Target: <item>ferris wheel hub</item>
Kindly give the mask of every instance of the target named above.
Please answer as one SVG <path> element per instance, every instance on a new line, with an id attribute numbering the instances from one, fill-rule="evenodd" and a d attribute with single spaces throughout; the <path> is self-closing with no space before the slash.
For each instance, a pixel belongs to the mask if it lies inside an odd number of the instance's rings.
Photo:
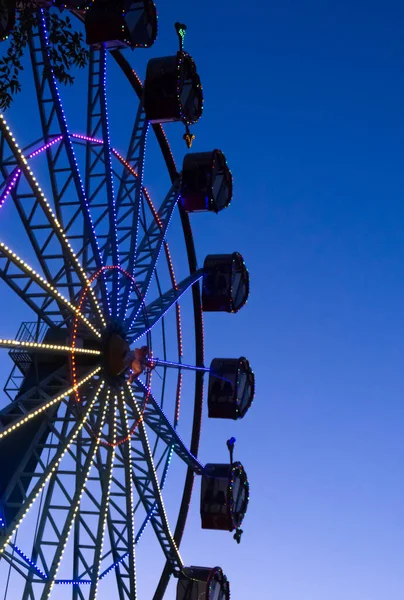
<path id="1" fill-rule="evenodd" d="M 119 378 L 129 366 L 128 359 L 128 355 L 130 352 L 130 348 L 128 343 L 123 335 L 115 331 L 111 331 L 106 339 L 104 349 L 104 366 L 106 374 L 110 378 Z"/>

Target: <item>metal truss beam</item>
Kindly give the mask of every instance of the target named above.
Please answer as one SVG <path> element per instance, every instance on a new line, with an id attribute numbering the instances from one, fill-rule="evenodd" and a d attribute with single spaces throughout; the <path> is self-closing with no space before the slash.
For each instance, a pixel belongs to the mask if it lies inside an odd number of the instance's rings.
<path id="1" fill-rule="evenodd" d="M 154 301 L 140 312 L 134 326 L 128 332 L 127 340 L 132 343 L 141 337 L 153 328 L 160 319 L 169 311 L 171 307 L 175 305 L 184 293 L 203 277 L 203 270 L 200 269 L 177 284 L 176 288 L 173 288 Z"/>
<path id="2" fill-rule="evenodd" d="M 143 421 L 155 432 L 157 436 L 173 450 L 196 474 L 201 474 L 205 471 L 203 465 L 198 461 L 196 457 L 192 455 L 171 424 L 169 420 L 153 396 L 141 382 L 138 380 L 133 386 L 147 396 L 147 401 L 143 413 Z"/>
<path id="3" fill-rule="evenodd" d="M 140 243 L 136 255 L 134 275 L 136 280 L 136 293 L 132 293 L 128 300 L 127 307 L 125 312 L 128 316 L 126 320 L 129 327 L 132 325 L 141 307 L 148 290 L 152 276 L 156 267 L 159 256 L 168 228 L 171 219 L 180 194 L 180 178 L 177 178 L 162 204 L 158 212 L 154 215 L 154 219 L 147 232 Z M 131 290 L 133 289 L 133 285 L 131 285 Z"/>
<path id="4" fill-rule="evenodd" d="M 88 95 L 87 124 L 86 177 L 86 192 L 93 217 L 94 227 L 98 231 L 99 251 L 105 264 L 119 265 L 119 256 L 116 219 L 116 209 L 113 180 L 112 157 L 112 151 L 109 130 L 106 88 L 107 66 L 107 53 L 105 48 L 98 50 L 92 49 L 90 55 Z M 113 280 L 112 291 L 109 295 L 113 316 L 116 317 L 118 273 L 114 272 L 112 276 Z M 86 251 L 86 262 L 91 266 L 94 260 Z M 100 140 L 102 144 L 90 142 L 94 139 Z"/>
<path id="5" fill-rule="evenodd" d="M 135 121 L 123 170 L 117 197 L 117 217 L 118 241 L 121 254 L 121 267 L 133 276 L 134 267 L 138 241 L 140 209 L 143 193 L 143 184 L 144 162 L 148 124 L 142 102 L 140 102 Z M 123 318 L 130 291 L 130 281 L 126 280 L 120 300 L 121 316 Z"/>

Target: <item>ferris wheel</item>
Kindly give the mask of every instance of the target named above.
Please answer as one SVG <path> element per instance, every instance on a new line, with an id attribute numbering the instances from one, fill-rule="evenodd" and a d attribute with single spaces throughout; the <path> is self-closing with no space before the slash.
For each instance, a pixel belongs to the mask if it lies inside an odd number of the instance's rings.
<path id="1" fill-rule="evenodd" d="M 14 339 L 0 338 L 0 347 L 9 353 L 13 367 L 4 389 L 9 401 L 0 411 L 0 569 L 0 598 L 32 600 L 52 598 L 93 599 L 104 596 L 103 587 L 108 580 L 108 598 L 137 599 L 136 550 L 146 529 L 152 529 L 165 561 L 153 599 L 163 598 L 170 576 L 177 579 L 177 600 L 230 600 L 230 586 L 222 566 L 189 566 L 179 554 L 195 477 L 201 477 L 200 515 L 202 529 L 233 531 L 238 542 L 249 499 L 249 484 L 243 465 L 233 459 L 235 438 L 228 440 L 229 461 L 206 465 L 198 455 L 205 380 L 209 418 L 242 419 L 254 400 L 254 374 L 246 357 L 212 358 L 206 367 L 203 343 L 203 312 L 238 312 L 248 299 L 250 279 L 242 256 L 236 252 L 206 255 L 199 268 L 188 213 L 221 212 L 232 200 L 232 177 L 223 152 L 214 148 L 203 152 L 191 152 L 193 137 L 190 128 L 202 115 L 203 93 L 195 62 L 184 49 L 185 25 L 175 23 L 180 49 L 171 55 L 149 60 L 143 85 L 122 52 L 125 48 L 150 47 L 157 37 L 157 14 L 152 0 L 44 0 L 18 3 L 6 0 L 0 19 L 0 40 L 10 35 L 21 7 L 32 10 L 33 19 L 28 41 L 41 132 L 20 148 L 8 116 L 0 115 L 0 209 L 13 205 L 19 228 L 13 245 L 0 241 L 0 278 L 32 316 L 21 324 Z M 86 131 L 71 130 L 53 69 L 47 14 L 57 6 L 84 23 L 89 49 Z M 110 63 L 115 64 L 137 100 L 128 149 L 124 156 L 115 146 L 108 113 L 107 75 Z M 146 136 L 155 135 L 172 184 L 163 199 L 153 200 L 145 184 Z M 169 523 L 164 494 L 170 463 L 175 459 L 187 467 L 175 523 Z M 178 170 L 161 124 L 182 121 L 188 152 Z M 194 400 L 188 435 L 180 434 L 182 388 L 192 385 Z M 169 245 L 170 232 L 176 218 L 184 251 L 174 256 Z M 193 348 L 184 350 L 183 320 L 192 324 Z M 46 165 L 47 184 L 36 177 Z M 6 311 L 0 320 L 6 324 Z"/>

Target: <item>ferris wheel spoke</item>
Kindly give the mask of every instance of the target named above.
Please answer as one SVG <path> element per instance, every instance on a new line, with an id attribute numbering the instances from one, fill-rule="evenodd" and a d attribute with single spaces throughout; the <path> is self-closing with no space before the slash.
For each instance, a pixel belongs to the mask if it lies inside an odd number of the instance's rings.
<path id="1" fill-rule="evenodd" d="M 98 445 L 94 463 L 97 473 L 91 477 L 91 487 L 86 487 L 80 507 L 76 515 L 74 526 L 74 547 L 73 580 L 55 580 L 59 584 L 73 584 L 73 582 L 85 582 L 90 590 L 90 585 L 96 585 L 97 579 L 103 579 L 103 574 L 97 573 L 97 555 L 101 538 L 99 532 L 102 521 L 100 519 L 105 513 L 104 506 L 108 491 L 108 485 L 106 466 L 110 462 L 109 454 L 105 462 L 105 453 L 110 451 L 110 447 L 106 450 L 104 445 Z M 85 454 L 82 450 L 84 444 L 89 442 L 79 436 L 77 440 L 77 475 L 82 471 L 81 455 L 85 458 Z M 110 562 L 110 554 L 112 553 L 115 561 L 118 557 L 118 553 L 112 546 L 111 550 L 104 552 L 100 559 L 100 563 L 105 561 Z M 106 515 L 108 528 L 110 532 L 110 512 L 108 509 Z M 93 420 L 88 419 L 93 431 L 97 425 Z M 109 502 L 106 507 L 112 507 L 111 489 L 109 495 Z M 110 392 L 104 389 L 103 393 L 109 396 Z M 109 424 L 113 416 L 110 410 Z"/>
<path id="2" fill-rule="evenodd" d="M 166 236 L 169 224 L 180 195 L 180 179 L 178 176 L 157 213 L 155 212 L 153 221 L 140 243 L 136 253 L 136 259 L 134 267 L 134 276 L 136 280 L 138 294 L 130 295 L 133 287 L 131 283 L 127 288 L 127 292 L 123 304 L 125 308 L 125 316 L 128 315 L 127 320 L 128 325 L 131 326 L 137 315 L 141 307 L 143 299 L 145 298 L 160 254 L 163 243 Z"/>
<path id="3" fill-rule="evenodd" d="M 161 479 L 160 485 L 160 489 L 163 490 L 166 480 L 173 452 L 172 449 L 167 447 L 163 453 L 160 459 L 156 465 L 156 471 L 160 465 L 163 461 L 165 456 L 165 462 Z M 146 527 L 150 521 L 151 517 L 156 509 L 157 505 L 154 504 L 144 519 L 143 522 L 136 535 L 135 544 L 137 544 L 143 534 Z M 135 514 L 140 505 L 141 501 L 139 500 L 135 506 L 134 510 Z"/>
<path id="4" fill-rule="evenodd" d="M 140 424 L 132 435 L 132 458 L 131 462 L 133 482 L 137 492 L 143 504 L 146 514 L 150 515 L 150 520 L 165 557 L 170 563 L 174 571 L 178 572 L 182 569 L 183 563 L 176 544 L 170 530 L 152 455 L 145 427 L 141 417 L 141 413 L 136 399 L 129 384 L 126 391 L 121 392 L 124 403 L 124 408 L 133 419 Z"/>
<path id="5" fill-rule="evenodd" d="M 50 479 L 55 475 L 65 455 L 69 452 L 71 447 L 85 423 L 88 415 L 92 409 L 98 398 L 99 393 L 103 386 L 103 382 L 101 382 L 98 387 L 91 402 L 86 407 L 78 421 L 77 415 L 71 411 L 68 411 L 68 415 L 64 420 L 64 427 L 68 423 L 71 428 L 63 438 L 58 445 L 57 450 L 47 465 L 38 460 L 37 469 L 35 476 L 37 481 L 30 491 L 27 490 L 23 482 L 27 475 L 24 471 L 26 466 L 22 467 L 17 474 L 17 480 L 13 488 L 8 487 L 2 499 L 2 506 L 5 513 L 9 512 L 13 515 L 11 519 L 7 520 L 5 529 L 0 540 L 0 558 L 3 551 L 24 519 Z M 31 448 L 31 453 L 40 455 L 43 444 L 43 432 L 41 436 L 37 436 Z M 16 504 L 14 497 L 16 495 L 11 493 L 14 489 L 18 489 L 21 500 Z M 28 469 L 33 468 L 28 463 Z"/>
<path id="6" fill-rule="evenodd" d="M 147 120 L 142 101 L 140 102 L 134 125 L 126 158 L 125 161 L 118 153 L 114 152 L 123 164 L 122 174 L 117 199 L 117 219 L 118 241 L 121 252 L 121 267 L 133 275 L 134 269 L 134 262 L 138 241 L 140 208 L 142 197 L 144 165 L 146 142 L 149 122 Z M 126 281 L 120 301 L 121 312 L 125 310 L 129 292 L 129 280 Z"/>
<path id="7" fill-rule="evenodd" d="M 205 469 L 197 459 L 188 449 L 151 393 L 138 379 L 135 383 L 132 384 L 132 389 L 138 390 L 147 393 L 148 399 L 143 412 L 143 422 L 149 426 L 156 434 L 159 438 L 163 440 L 188 466 L 192 468 L 195 473 L 202 474 Z"/>
<path id="8" fill-rule="evenodd" d="M 35 311 L 39 318 L 46 322 L 50 327 L 54 327 L 56 321 L 60 320 L 61 313 L 59 307 L 62 306 L 72 315 L 77 315 L 86 326 L 96 337 L 100 338 L 101 334 L 83 314 L 72 304 L 56 289 L 42 277 L 6 245 L 0 242 L 0 277 Z"/>
<path id="9" fill-rule="evenodd" d="M 64 229 L 52 210 L 30 168 L 26 159 L 19 148 L 3 116 L 0 113 L 0 127 L 3 136 L 20 167 L 22 176 L 18 179 L 20 184 L 24 182 L 27 189 L 13 189 L 12 194 L 16 207 L 33 249 L 47 281 L 55 285 L 66 287 L 72 302 L 80 289 L 90 283 L 67 237 Z M 100 306 L 91 287 L 90 290 L 90 300 L 94 308 L 94 313 L 99 321 L 105 326 L 105 323 Z M 65 265 L 61 271 L 60 264 Z M 67 259 L 70 266 L 66 267 Z"/>
<path id="10" fill-rule="evenodd" d="M 203 270 L 199 269 L 179 283 L 174 287 L 147 306 L 144 310 L 140 312 L 134 325 L 129 329 L 127 338 L 130 343 L 132 343 L 144 335 L 154 327 L 160 320 L 179 300 L 184 293 L 198 281 L 203 277 Z"/>
<path id="11" fill-rule="evenodd" d="M 100 254 L 106 264 L 110 258 L 114 266 L 120 264 L 116 216 L 116 206 L 113 181 L 112 156 L 112 150 L 109 131 L 106 87 L 107 81 L 107 52 L 105 47 L 100 50 L 91 49 L 89 71 L 89 89 L 87 123 L 87 140 L 101 138 L 104 144 L 97 144 L 88 143 L 87 148 L 86 191 L 95 226 L 100 242 Z M 116 270 L 113 274 L 111 300 L 113 316 L 116 317 L 118 286 L 118 273 Z M 86 261 L 91 265 L 91 260 L 86 252 Z"/>
<path id="12" fill-rule="evenodd" d="M 30 350 L 34 353 L 45 353 L 54 354 L 54 353 L 67 355 L 75 353 L 76 354 L 83 354 L 97 356 L 101 355 L 101 351 L 97 350 L 81 348 L 75 348 L 68 346 L 63 346 L 51 344 L 31 342 L 0 338 L 0 348 L 11 349 L 23 349 Z"/>
<path id="13" fill-rule="evenodd" d="M 68 474 L 72 479 L 77 471 L 70 472 L 64 467 L 63 474 L 59 469 L 56 475 L 50 478 L 47 488 L 41 492 L 41 507 L 39 511 L 36 531 L 32 551 L 31 558 L 26 557 L 31 568 L 28 579 L 26 583 L 22 600 L 29 600 L 37 595 L 33 594 L 32 586 L 35 576 L 46 580 L 49 573 L 49 568 L 48 564 L 49 558 L 48 552 L 55 544 L 54 538 L 51 534 L 50 539 L 45 539 L 49 534 L 49 530 L 53 530 L 59 538 L 59 531 L 58 527 L 59 519 L 58 511 L 63 510 L 63 502 L 71 503 L 71 495 L 69 495 L 67 482 Z M 50 453 L 56 449 L 63 448 L 72 423 L 69 417 L 73 415 L 73 425 L 77 420 L 77 415 L 74 404 L 69 403 L 65 414 L 54 419 L 50 427 L 51 439 L 40 447 L 43 453 L 48 452 L 48 463 Z M 82 438 L 83 430 L 80 430 L 74 443 L 68 448 L 66 456 L 74 462 L 80 468 L 83 450 L 79 442 Z M 92 410 L 97 405 L 97 398 L 100 387 L 94 396 L 93 390 L 89 403 Z"/>
<path id="14" fill-rule="evenodd" d="M 125 248 L 121 254 L 121 266 L 131 273 L 133 272 L 133 259 L 137 248 L 138 222 L 139 211 L 142 194 L 145 152 L 147 135 L 149 123 L 146 118 L 146 115 L 141 101 L 138 108 L 126 158 L 126 160 L 122 158 L 116 150 L 112 150 L 121 162 L 123 166 L 120 184 L 117 197 L 117 215 L 118 229 L 122 237 L 120 237 L 120 247 L 129 237 L 129 243 L 125 244 Z"/>
<path id="15" fill-rule="evenodd" d="M 97 542 L 94 555 L 94 562 L 92 572 L 89 600 L 96 600 L 97 593 L 100 576 L 101 563 L 104 544 L 104 539 L 108 516 L 110 495 L 114 465 L 116 436 L 116 419 L 117 401 L 115 397 L 113 403 L 111 403 L 109 419 L 109 436 L 113 445 L 108 447 L 107 452 L 108 454 L 106 464 L 102 469 L 100 475 L 102 494 L 96 537 Z"/>
<path id="16" fill-rule="evenodd" d="M 96 262 L 96 270 L 102 269 L 103 264 L 92 222 L 88 203 L 79 171 L 70 133 L 68 127 L 55 77 L 51 65 L 49 54 L 50 47 L 43 8 L 36 13 L 38 23 L 32 34 L 28 38 L 44 140 L 48 142 L 50 136 L 62 136 L 61 146 L 56 153 L 52 147 L 47 153 L 48 165 L 51 176 L 56 213 L 59 220 L 64 226 L 68 235 L 80 241 L 79 248 L 90 243 Z M 87 265 L 83 264 L 84 268 L 87 272 Z"/>
<path id="17" fill-rule="evenodd" d="M 130 430 L 127 417 L 122 400 L 122 396 L 118 396 L 118 429 L 119 435 L 127 438 L 120 446 L 121 452 L 116 455 L 115 475 L 112 479 L 110 498 L 111 509 L 108 518 L 108 526 L 114 563 L 103 573 L 103 577 L 114 569 L 120 597 L 136 600 L 136 577 L 133 491 L 131 460 L 131 449 Z M 125 496 L 124 507 L 122 500 Z"/>
<path id="18" fill-rule="evenodd" d="M 77 475 L 73 494 L 68 505 L 68 509 L 64 521 L 64 525 L 60 535 L 46 582 L 41 597 L 42 600 L 48 600 L 56 581 L 56 578 L 76 516 L 79 510 L 82 497 L 86 487 L 90 472 L 93 467 L 96 453 L 100 443 L 101 435 L 107 413 L 109 394 L 106 394 L 97 415 L 96 432 L 96 436 L 91 436 L 87 453 L 82 469 Z"/>

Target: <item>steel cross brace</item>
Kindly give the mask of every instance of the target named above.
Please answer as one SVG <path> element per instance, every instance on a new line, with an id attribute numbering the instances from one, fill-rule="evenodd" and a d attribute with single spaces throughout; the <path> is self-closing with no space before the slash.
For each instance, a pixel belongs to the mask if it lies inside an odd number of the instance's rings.
<path id="1" fill-rule="evenodd" d="M 140 102 L 134 125 L 118 192 L 117 201 L 117 224 L 122 268 L 133 275 L 135 259 L 137 250 L 139 227 L 140 210 L 143 193 L 143 184 L 144 162 L 148 124 L 142 102 Z M 123 318 L 131 287 L 127 279 L 120 298 L 121 315 Z"/>
<path id="2" fill-rule="evenodd" d="M 153 328 L 156 324 L 179 300 L 183 294 L 203 276 L 203 269 L 199 269 L 194 274 L 190 275 L 181 282 L 174 288 L 171 289 L 146 307 L 139 314 L 134 326 L 128 331 L 127 340 L 132 343 L 141 337 Z"/>
<path id="3" fill-rule="evenodd" d="M 129 297 L 125 314 L 128 314 L 126 321 L 129 327 L 132 325 L 141 307 L 148 290 L 152 276 L 156 267 L 160 252 L 163 245 L 172 216 L 180 195 L 180 178 L 178 177 L 174 183 L 153 220 L 147 232 L 140 243 L 137 251 L 134 269 L 134 274 L 136 282 L 136 292 Z"/>
<path id="4" fill-rule="evenodd" d="M 143 414 L 143 421 L 176 453 L 179 458 L 185 462 L 196 474 L 200 475 L 204 473 L 204 467 L 188 449 L 153 396 L 139 379 L 133 384 L 133 388 L 142 392 L 147 399 L 145 408 Z"/>

